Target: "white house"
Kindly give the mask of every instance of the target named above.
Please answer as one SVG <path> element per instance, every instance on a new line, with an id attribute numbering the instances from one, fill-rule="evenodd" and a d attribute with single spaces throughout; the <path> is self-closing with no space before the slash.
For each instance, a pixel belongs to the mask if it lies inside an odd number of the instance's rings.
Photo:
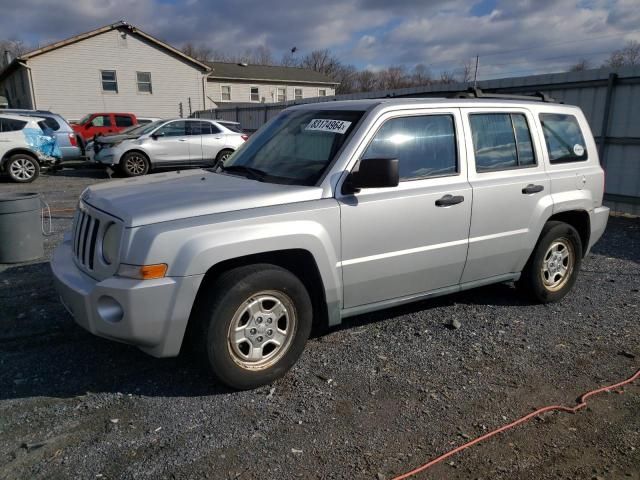
<path id="1" fill-rule="evenodd" d="M 207 80 L 207 108 L 224 107 L 229 104 L 248 103 L 270 103 L 304 99 L 312 97 L 335 95 L 335 90 L 338 83 L 320 73 L 311 70 L 295 67 L 270 66 L 239 63 L 212 62 L 207 64 L 212 68 Z"/>
<path id="2" fill-rule="evenodd" d="M 45 109 L 58 113 L 69 119 L 78 119 L 90 112 L 129 112 L 141 116 L 167 117 L 188 116 L 190 112 L 205 108 L 205 90 L 210 67 L 125 22 L 118 22 L 35 50 L 10 61 L 0 72 L 0 95 L 6 96 L 12 108 Z"/>

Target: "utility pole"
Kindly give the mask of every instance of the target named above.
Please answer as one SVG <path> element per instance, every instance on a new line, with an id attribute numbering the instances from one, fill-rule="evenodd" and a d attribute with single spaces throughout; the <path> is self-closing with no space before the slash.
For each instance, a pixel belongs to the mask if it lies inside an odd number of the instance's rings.
<path id="1" fill-rule="evenodd" d="M 475 69 L 473 86 L 474 90 L 477 86 L 477 77 L 479 65 L 479 55 L 477 55 L 476 58 Z"/>

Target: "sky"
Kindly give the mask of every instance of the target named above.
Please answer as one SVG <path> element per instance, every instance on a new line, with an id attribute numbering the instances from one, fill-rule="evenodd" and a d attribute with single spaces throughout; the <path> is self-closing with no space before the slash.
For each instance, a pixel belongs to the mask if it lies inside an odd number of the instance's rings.
<path id="1" fill-rule="evenodd" d="M 631 40 L 640 40 L 640 4 L 639 0 L 276 0 L 0 0 L 0 38 L 19 39 L 30 45 L 43 45 L 123 19 L 146 32 L 178 47 L 187 42 L 238 55 L 247 48 L 266 45 L 277 59 L 295 46 L 298 56 L 315 49 L 329 49 L 345 63 L 376 70 L 390 66 L 424 64 L 435 74 L 442 71 L 459 72 L 467 62 L 479 55 L 479 79 L 564 71 L 581 58 L 589 59 L 594 67 L 599 66 L 609 53 Z"/>

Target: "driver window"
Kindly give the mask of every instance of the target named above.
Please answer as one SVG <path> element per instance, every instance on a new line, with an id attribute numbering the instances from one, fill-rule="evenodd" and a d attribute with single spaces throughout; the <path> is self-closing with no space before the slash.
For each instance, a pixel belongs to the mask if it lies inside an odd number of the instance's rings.
<path id="1" fill-rule="evenodd" d="M 91 121 L 91 125 L 95 127 L 110 127 L 111 125 L 110 116 L 101 115 L 94 117 Z"/>
<path id="2" fill-rule="evenodd" d="M 450 175 L 458 173 L 457 151 L 453 115 L 437 115 L 414 116 L 395 118 L 387 121 L 379 130 L 367 148 L 362 158 L 397 158 L 399 162 L 400 181 L 405 181 L 431 177 Z"/>
<path id="3" fill-rule="evenodd" d="M 176 121 L 164 125 L 156 131 L 157 134 L 164 135 L 165 137 L 186 136 L 186 121 Z"/>

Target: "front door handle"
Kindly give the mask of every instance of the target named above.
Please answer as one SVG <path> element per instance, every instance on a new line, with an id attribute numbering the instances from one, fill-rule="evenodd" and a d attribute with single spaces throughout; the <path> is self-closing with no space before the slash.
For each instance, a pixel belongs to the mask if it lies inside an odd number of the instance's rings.
<path id="1" fill-rule="evenodd" d="M 544 187 L 541 185 L 528 184 L 530 185 L 528 185 L 522 189 L 522 193 L 525 194 L 531 194 L 538 193 L 544 190 Z"/>
<path id="2" fill-rule="evenodd" d="M 455 205 L 464 202 L 464 196 L 455 196 L 448 194 L 435 201 L 435 205 L 438 207 L 445 207 Z"/>
<path id="3" fill-rule="evenodd" d="M 180 138 L 182 139 L 177 140 L 181 142 L 185 142 L 188 140 L 186 139 Z"/>

